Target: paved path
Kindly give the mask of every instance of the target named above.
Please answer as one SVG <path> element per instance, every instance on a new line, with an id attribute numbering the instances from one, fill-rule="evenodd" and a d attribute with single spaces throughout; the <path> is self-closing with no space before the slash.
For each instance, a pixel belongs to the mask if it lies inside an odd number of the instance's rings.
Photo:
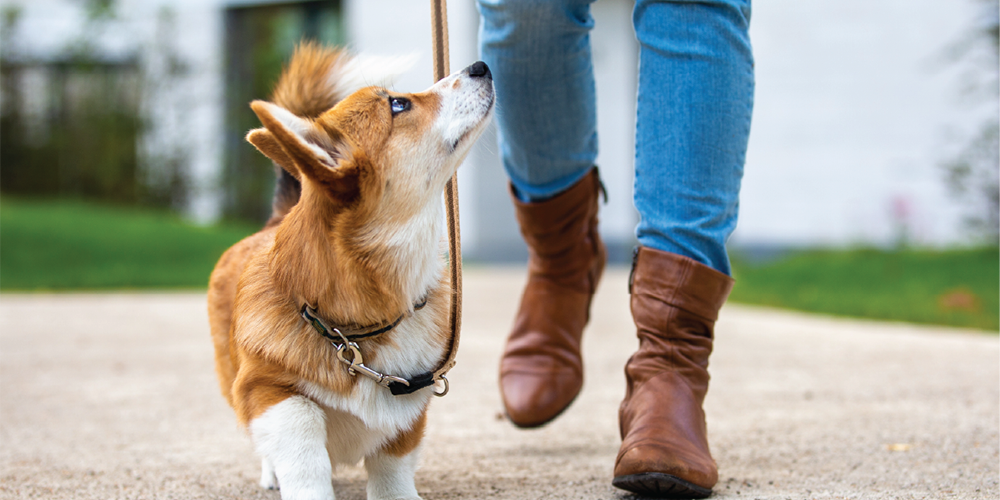
<path id="1" fill-rule="evenodd" d="M 805 499 L 810 498 L 998 498 L 998 428 L 1000 424 L 1000 346 L 995 334 L 845 320 L 727 305 L 719 322 L 707 410 L 712 448 L 721 470 L 715 498 Z M 258 461 L 216 388 L 203 294 L 101 294 L 93 295 L 0 295 L 0 498 L 93 499 L 278 499 L 278 494 L 257 489 Z M 605 278 L 585 343 L 587 381 L 581 396 L 561 418 L 542 430 L 518 431 L 503 419 L 496 384 L 497 358 L 519 294 L 521 270 L 467 268 L 463 342 L 449 397 L 434 401 L 417 484 L 425 499 L 628 499 L 609 485 L 617 445 L 616 409 L 624 390 L 623 364 L 636 343 L 630 325 L 624 270 L 611 270 Z M 364 468 L 342 468 L 334 478 L 339 500 L 364 499 Z"/>

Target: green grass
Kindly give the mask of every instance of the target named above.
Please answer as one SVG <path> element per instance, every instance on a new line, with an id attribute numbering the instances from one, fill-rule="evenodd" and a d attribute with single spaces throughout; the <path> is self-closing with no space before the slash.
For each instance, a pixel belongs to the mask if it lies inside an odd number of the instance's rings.
<path id="1" fill-rule="evenodd" d="M 205 288 L 214 264 L 226 248 L 259 228 L 250 225 L 225 225 L 213 227 L 198 227 L 164 211 L 117 207 L 77 201 L 12 199 L 6 195 L 0 202 L 0 291 L 26 291 Z"/>
<path id="2" fill-rule="evenodd" d="M 166 212 L 117 207 L 76 201 L 39 201 L 4 197 L 0 202 L 0 291 L 155 289 L 204 289 L 214 264 L 225 249 L 243 237 L 257 230 L 257 226 L 231 224 L 200 228 Z M 734 256 L 734 273 L 738 281 L 732 293 L 732 301 L 846 316 L 970 327 L 992 330 L 1000 330 L 1000 255 L 996 248 L 937 252 L 918 250 L 892 251 L 863 250 L 798 252 L 758 266 Z"/>
<path id="3" fill-rule="evenodd" d="M 1000 330 L 1000 252 L 995 248 L 942 251 L 912 250 L 891 251 L 863 250 L 798 252 L 763 265 L 751 265 L 734 257 L 734 275 L 737 280 L 731 298 L 737 302 L 856 317 L 970 327 L 991 330 Z"/>

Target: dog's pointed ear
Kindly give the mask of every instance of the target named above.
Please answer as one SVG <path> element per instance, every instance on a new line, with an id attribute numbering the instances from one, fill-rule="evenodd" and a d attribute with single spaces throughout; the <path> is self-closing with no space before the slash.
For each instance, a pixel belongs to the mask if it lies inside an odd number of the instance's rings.
<path id="1" fill-rule="evenodd" d="M 298 180 L 301 180 L 301 174 L 292 160 L 285 151 L 272 133 L 265 128 L 258 128 L 250 131 L 246 136 L 246 140 L 256 147 L 259 151 Z"/>
<path id="2" fill-rule="evenodd" d="M 356 164 L 348 159 L 351 148 L 338 131 L 317 127 L 314 122 L 297 116 L 285 109 L 274 104 L 259 100 L 251 102 L 251 107 L 275 141 L 284 152 L 289 163 L 304 177 L 316 182 L 335 199 L 346 202 L 352 201 L 358 192 L 358 169 Z"/>

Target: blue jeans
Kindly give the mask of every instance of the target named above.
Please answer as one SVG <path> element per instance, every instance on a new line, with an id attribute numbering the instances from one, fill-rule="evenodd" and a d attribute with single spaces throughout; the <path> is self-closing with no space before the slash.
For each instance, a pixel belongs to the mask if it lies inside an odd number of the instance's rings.
<path id="1" fill-rule="evenodd" d="M 749 38 L 750 0 L 638 1 L 634 4 L 633 24 L 640 47 L 636 133 L 634 202 L 640 216 L 635 235 L 641 245 L 689 257 L 730 275 L 730 265 L 724 244 L 736 226 L 739 191 L 750 127 L 754 85 L 753 59 Z M 517 194 L 524 202 L 548 199 L 575 184 L 593 167 L 597 153 L 595 90 L 589 35 L 594 22 L 590 15 L 590 0 L 479 0 L 481 56 L 493 73 L 496 87 L 501 159 Z"/>

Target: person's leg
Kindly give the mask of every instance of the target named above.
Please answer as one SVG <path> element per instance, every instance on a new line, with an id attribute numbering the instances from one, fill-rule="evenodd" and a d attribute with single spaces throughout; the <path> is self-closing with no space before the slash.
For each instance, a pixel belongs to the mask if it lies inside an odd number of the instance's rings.
<path id="1" fill-rule="evenodd" d="M 590 10 L 591 0 L 479 0 L 481 56 L 493 73 L 498 105 L 496 115 L 499 128 L 501 159 L 520 201 L 541 201 L 564 191 L 584 177 L 593 168 L 597 153 L 595 87 L 592 64 L 589 33 L 593 26 Z"/>
<path id="2" fill-rule="evenodd" d="M 656 2 L 640 0 L 636 3 L 633 20 L 641 48 L 637 118 L 635 204 L 641 215 L 637 233 L 640 245 L 634 261 L 630 285 L 632 313 L 641 345 L 626 365 L 627 391 L 619 413 L 622 443 L 615 465 L 613 485 L 638 493 L 688 498 L 709 496 L 719 474 L 710 453 L 702 404 L 709 385 L 708 360 L 712 350 L 714 321 L 732 286 L 725 243 L 736 224 L 739 189 L 749 130 L 753 93 L 753 65 L 748 33 L 750 1 L 718 0 Z"/>
<path id="3" fill-rule="evenodd" d="M 635 231 L 640 245 L 686 256 L 726 274 L 731 274 L 725 244 L 736 225 L 739 191 L 750 126 L 754 84 L 752 52 L 747 31 L 750 14 L 750 0 L 682 1 L 658 2 L 641 0 L 636 2 L 633 20 L 640 47 L 634 200 L 641 219 Z"/>
<path id="4" fill-rule="evenodd" d="M 582 386 L 583 376 L 580 342 L 592 297 L 606 260 L 604 247 L 597 233 L 599 180 L 594 166 L 597 150 L 594 84 L 589 38 L 592 22 L 589 12 L 590 0 L 576 1 L 480 0 L 482 57 L 494 73 L 502 160 L 510 178 L 517 218 L 529 251 L 528 279 L 500 366 L 501 395 L 512 423 L 524 427 L 539 427 L 557 416 L 573 401 Z"/>

